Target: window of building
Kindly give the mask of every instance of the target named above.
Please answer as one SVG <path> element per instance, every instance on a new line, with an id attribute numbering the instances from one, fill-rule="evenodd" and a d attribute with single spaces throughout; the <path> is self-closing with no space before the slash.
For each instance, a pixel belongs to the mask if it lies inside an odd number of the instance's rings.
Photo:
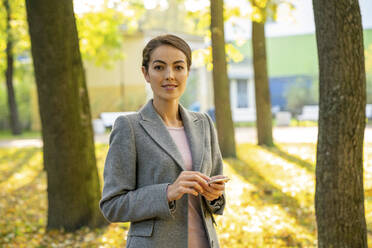
<path id="1" fill-rule="evenodd" d="M 236 86 L 237 92 L 237 108 L 248 108 L 248 85 L 247 80 L 242 79 L 238 79 L 237 82 L 237 88 Z"/>

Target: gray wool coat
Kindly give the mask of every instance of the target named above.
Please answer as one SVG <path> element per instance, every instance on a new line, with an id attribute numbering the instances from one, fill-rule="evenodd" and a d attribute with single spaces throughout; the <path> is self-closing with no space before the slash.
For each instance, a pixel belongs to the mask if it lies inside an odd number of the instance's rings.
<path id="1" fill-rule="evenodd" d="M 166 190 L 168 185 L 174 182 L 184 169 L 183 160 L 163 121 L 154 108 L 151 99 L 139 112 L 117 118 L 110 136 L 110 145 L 104 168 L 104 184 L 102 198 L 99 203 L 101 211 L 107 220 L 111 222 L 131 222 L 126 248 L 160 248 L 164 247 L 171 248 L 188 248 L 188 195 L 186 194 L 172 206 L 168 203 Z M 223 164 L 213 123 L 208 115 L 189 111 L 179 105 L 179 109 L 191 151 L 194 171 L 199 171 L 208 176 L 221 175 Z M 222 215 L 225 204 L 225 195 L 211 202 L 199 195 L 202 210 L 203 220 L 210 246 L 214 248 L 219 247 L 217 236 L 215 231 L 213 214 Z"/>

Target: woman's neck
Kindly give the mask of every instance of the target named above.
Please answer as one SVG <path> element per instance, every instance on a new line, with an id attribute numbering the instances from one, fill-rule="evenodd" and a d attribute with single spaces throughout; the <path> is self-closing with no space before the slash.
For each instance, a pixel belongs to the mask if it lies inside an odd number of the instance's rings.
<path id="1" fill-rule="evenodd" d="M 156 98 L 153 99 L 153 104 L 154 108 L 163 120 L 166 126 L 173 127 L 182 127 L 183 125 L 179 110 L 178 100 L 166 101 L 161 100 Z"/>

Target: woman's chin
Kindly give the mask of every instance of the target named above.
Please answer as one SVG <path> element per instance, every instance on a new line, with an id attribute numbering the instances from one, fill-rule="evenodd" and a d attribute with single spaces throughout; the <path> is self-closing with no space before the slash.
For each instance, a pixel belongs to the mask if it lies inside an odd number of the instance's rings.
<path id="1" fill-rule="evenodd" d="M 157 95 L 154 95 L 154 99 L 155 97 L 158 98 L 159 100 L 166 101 L 172 101 L 180 99 L 180 97 L 183 95 L 179 94 L 174 94 L 176 93 L 169 94 L 170 93 L 166 94 Z"/>

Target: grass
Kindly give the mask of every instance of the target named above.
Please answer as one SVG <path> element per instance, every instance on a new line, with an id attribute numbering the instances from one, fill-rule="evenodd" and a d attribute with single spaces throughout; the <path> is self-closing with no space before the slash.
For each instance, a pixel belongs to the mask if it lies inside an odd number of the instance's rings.
<path id="1" fill-rule="evenodd" d="M 316 144 L 281 144 L 273 148 L 264 148 L 251 144 L 240 144 L 238 148 L 238 159 L 225 159 L 225 174 L 232 179 L 226 186 L 226 191 L 228 203 L 225 210 L 224 216 L 217 216 L 217 230 L 222 247 L 236 248 L 257 247 L 316 247 L 316 227 L 313 200 L 315 184 L 314 171 Z M 42 150 L 38 148 L 2 148 L 0 152 L 0 231 L 0 247 L 123 247 L 125 243 L 125 236 L 128 231 L 128 223 L 111 224 L 107 227 L 93 230 L 83 228 L 74 233 L 66 233 L 61 230 L 46 232 L 47 210 L 46 176 L 42 164 Z M 365 148 L 365 162 L 366 216 L 369 233 L 370 247 L 372 238 L 372 144 L 367 144 Z M 99 172 L 102 177 L 104 159 L 108 149 L 107 145 L 97 145 L 96 150 Z"/>
<path id="2" fill-rule="evenodd" d="M 39 131 L 25 131 L 21 133 L 23 134 L 18 135 L 14 135 L 9 131 L 11 130 L 0 130 L 0 140 L 20 139 L 28 139 L 41 138 L 41 132 Z"/>
<path id="3" fill-rule="evenodd" d="M 289 126 L 292 127 L 317 127 L 318 125 L 319 124 L 315 121 L 300 121 L 294 118 L 293 117 L 290 121 Z M 253 122 L 235 122 L 234 125 L 234 127 L 255 127 L 257 123 Z M 272 124 L 273 126 L 277 126 L 276 123 L 276 119 L 273 118 Z"/>

